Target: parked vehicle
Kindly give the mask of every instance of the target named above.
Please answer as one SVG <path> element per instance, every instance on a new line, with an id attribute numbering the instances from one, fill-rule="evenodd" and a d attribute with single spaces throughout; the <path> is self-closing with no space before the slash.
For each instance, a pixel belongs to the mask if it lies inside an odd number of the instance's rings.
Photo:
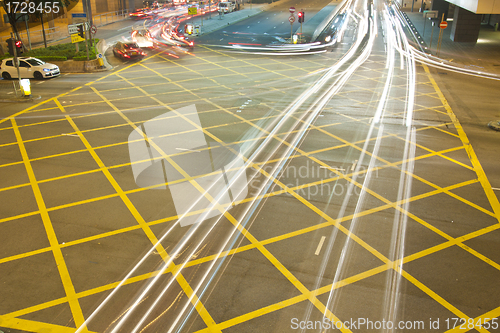
<path id="1" fill-rule="evenodd" d="M 133 42 L 118 42 L 114 45 L 113 49 L 113 53 L 115 57 L 119 57 L 123 59 L 141 58 L 147 55 L 146 54 L 142 49 L 141 49 L 137 43 Z"/>
<path id="2" fill-rule="evenodd" d="M 48 63 L 36 58 L 30 57 L 18 57 L 19 63 L 19 73 L 22 78 L 30 78 L 41 79 L 53 77 L 60 75 L 60 71 L 58 66 L 54 64 Z M 0 65 L 0 70 L 1 74 L 4 79 L 18 78 L 18 73 L 14 63 L 14 58 L 7 58 L 3 59 Z"/>

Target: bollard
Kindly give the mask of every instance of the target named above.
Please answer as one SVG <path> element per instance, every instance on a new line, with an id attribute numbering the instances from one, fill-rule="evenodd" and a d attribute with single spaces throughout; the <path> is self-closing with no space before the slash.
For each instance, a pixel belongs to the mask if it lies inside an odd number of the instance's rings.
<path id="1" fill-rule="evenodd" d="M 28 79 L 22 79 L 20 80 L 21 90 L 22 92 L 24 97 L 31 97 L 31 93 L 30 80 Z"/>

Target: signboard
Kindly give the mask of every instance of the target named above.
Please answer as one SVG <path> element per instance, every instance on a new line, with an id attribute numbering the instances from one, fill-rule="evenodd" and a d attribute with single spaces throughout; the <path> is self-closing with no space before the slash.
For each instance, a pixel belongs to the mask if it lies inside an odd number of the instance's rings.
<path id="1" fill-rule="evenodd" d="M 83 24 L 85 25 L 85 30 L 88 30 L 89 26 L 88 22 L 82 22 L 84 23 L 75 24 L 68 25 L 68 32 L 70 35 L 78 33 L 78 26 L 82 25 Z"/>
<path id="2" fill-rule="evenodd" d="M 289 9 L 290 13 L 294 13 L 295 12 L 295 8 L 294 7 L 290 7 Z"/>
<path id="3" fill-rule="evenodd" d="M 443 29 L 447 28 L 448 25 L 446 21 L 442 21 L 440 24 L 440 28 Z"/>
<path id="4" fill-rule="evenodd" d="M 72 13 L 72 23 L 74 24 L 83 23 L 87 21 L 87 18 L 86 13 Z"/>
<path id="5" fill-rule="evenodd" d="M 77 43 L 83 41 L 84 41 L 86 40 L 78 35 L 80 34 L 71 34 L 71 42 L 73 43 Z"/>
<path id="6" fill-rule="evenodd" d="M 188 10 L 188 15 L 196 15 L 197 13 L 197 7 L 189 7 Z"/>
<path id="7" fill-rule="evenodd" d="M 434 10 L 425 10 L 424 13 L 424 18 L 438 18 L 439 12 L 440 11 Z"/>

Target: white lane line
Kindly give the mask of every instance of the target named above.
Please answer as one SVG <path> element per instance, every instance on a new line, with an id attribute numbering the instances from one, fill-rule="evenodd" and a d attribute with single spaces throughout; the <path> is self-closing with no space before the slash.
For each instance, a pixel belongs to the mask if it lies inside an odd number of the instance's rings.
<path id="1" fill-rule="evenodd" d="M 66 136 L 80 137 L 76 134 L 72 134 L 64 133 L 61 135 Z"/>
<path id="2" fill-rule="evenodd" d="M 178 150 L 184 151 L 197 152 L 201 152 L 198 150 L 194 150 L 183 148 L 175 148 Z"/>
<path id="3" fill-rule="evenodd" d="M 351 170 L 352 172 L 355 168 L 358 161 L 359 160 L 355 160 L 353 163 L 352 168 L 351 166 Z"/>
<path id="4" fill-rule="evenodd" d="M 326 238 L 326 236 L 322 236 L 321 240 L 320 241 L 316 250 L 315 255 L 319 255 L 320 252 L 324 242 Z"/>
<path id="5" fill-rule="evenodd" d="M 500 188 L 493 188 L 492 186 L 492 190 L 495 190 L 500 191 Z"/>
<path id="6" fill-rule="evenodd" d="M 320 168 L 331 169 L 339 171 L 345 171 L 345 169 L 341 168 L 330 167 L 328 166 L 320 166 Z"/>

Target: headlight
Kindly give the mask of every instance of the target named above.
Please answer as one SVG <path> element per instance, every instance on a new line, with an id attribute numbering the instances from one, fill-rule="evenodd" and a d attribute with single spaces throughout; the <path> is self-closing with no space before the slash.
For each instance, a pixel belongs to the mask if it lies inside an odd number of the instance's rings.
<path id="1" fill-rule="evenodd" d="M 43 70 L 44 72 L 48 72 L 51 70 L 47 68 L 44 68 Z"/>

